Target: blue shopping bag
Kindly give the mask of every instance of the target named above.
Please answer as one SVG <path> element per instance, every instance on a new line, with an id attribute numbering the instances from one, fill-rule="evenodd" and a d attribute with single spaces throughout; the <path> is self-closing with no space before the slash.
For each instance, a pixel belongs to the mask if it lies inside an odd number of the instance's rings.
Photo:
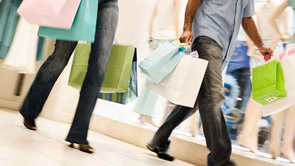
<path id="1" fill-rule="evenodd" d="M 172 42 L 167 42 L 162 44 L 155 50 L 146 58 L 139 64 L 139 67 L 142 71 L 147 77 L 149 79 L 153 82 L 157 84 L 159 83 L 171 73 L 185 54 L 185 48 L 183 47 L 174 45 Z"/>
<path id="2" fill-rule="evenodd" d="M 130 84 L 128 89 L 127 92 L 123 93 L 99 93 L 99 94 L 98 98 L 101 99 L 113 102 L 120 104 L 124 104 L 124 105 L 138 98 L 138 91 L 137 74 L 137 55 L 136 48 L 134 54 L 134 55 L 132 63 L 132 71 L 130 77 Z"/>
<path id="3" fill-rule="evenodd" d="M 43 37 L 60 40 L 71 41 L 81 41 L 94 42 L 96 30 L 97 15 L 98 9 L 98 0 L 82 0 L 81 2 L 75 18 L 72 26 L 70 30 L 54 28 L 46 27 L 40 27 L 39 30 L 38 35 Z"/>

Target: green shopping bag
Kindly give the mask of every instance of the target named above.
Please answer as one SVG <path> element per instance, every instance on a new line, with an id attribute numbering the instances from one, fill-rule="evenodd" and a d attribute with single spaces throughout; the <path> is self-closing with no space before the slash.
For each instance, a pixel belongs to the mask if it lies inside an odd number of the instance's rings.
<path id="1" fill-rule="evenodd" d="M 138 92 L 137 75 L 137 56 L 136 51 L 135 49 L 132 65 L 132 71 L 130 77 L 130 85 L 127 92 L 123 93 L 99 93 L 99 94 L 98 98 L 109 101 L 121 104 L 126 104 L 134 100 L 138 97 Z"/>
<path id="2" fill-rule="evenodd" d="M 263 105 L 265 105 L 273 102 L 282 98 L 286 97 L 286 92 L 284 82 L 283 71 L 282 73 L 281 63 L 275 60 L 274 60 L 262 66 L 257 67 L 253 69 L 252 83 L 252 87 L 253 99 Z"/>
<path id="3" fill-rule="evenodd" d="M 81 2 L 75 18 L 72 26 L 70 30 L 46 27 L 40 27 L 39 30 L 38 35 L 43 37 L 60 40 L 73 41 L 81 41 L 94 42 L 96 30 L 97 15 L 98 9 L 98 0 L 82 0 Z"/>
<path id="4" fill-rule="evenodd" d="M 130 77 L 132 70 L 132 61 L 134 54 L 135 50 L 135 46 L 125 45 L 113 45 L 106 72 L 104 81 L 100 93 L 123 93 L 127 92 L 130 84 Z M 80 90 L 87 72 L 89 56 L 91 48 L 91 44 L 78 44 L 75 50 L 73 62 L 69 80 L 68 84 L 78 90 Z"/>

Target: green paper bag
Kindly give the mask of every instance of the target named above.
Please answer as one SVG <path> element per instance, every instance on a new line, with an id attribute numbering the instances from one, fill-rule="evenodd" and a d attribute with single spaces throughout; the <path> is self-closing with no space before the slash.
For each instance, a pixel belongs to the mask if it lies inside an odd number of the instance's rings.
<path id="1" fill-rule="evenodd" d="M 273 102 L 285 97 L 286 97 L 286 92 L 284 82 L 283 71 L 282 73 L 281 63 L 275 60 L 274 60 L 262 66 L 257 67 L 253 69 L 252 83 L 252 87 L 253 99 L 259 103 L 263 105 L 266 105 Z"/>
<path id="2" fill-rule="evenodd" d="M 132 101 L 138 98 L 138 92 L 137 75 L 137 56 L 136 49 L 134 55 L 134 56 L 132 64 L 132 71 L 130 77 L 130 85 L 127 92 L 123 93 L 99 93 L 98 98 L 104 100 L 120 104 L 127 104 Z"/>
<path id="3" fill-rule="evenodd" d="M 82 0 L 81 2 L 75 18 L 72 26 L 70 30 L 56 28 L 44 27 L 40 27 L 39 30 L 38 35 L 42 37 L 54 39 L 58 40 L 73 41 L 81 41 L 94 42 L 96 30 L 97 15 L 98 9 L 98 5 L 99 1 L 97 0 Z"/>
<path id="4" fill-rule="evenodd" d="M 130 45 L 113 45 L 106 72 L 104 81 L 100 93 L 123 93 L 127 92 L 130 84 L 130 77 L 132 70 L 132 62 L 135 50 L 135 47 Z M 89 56 L 91 48 L 91 44 L 78 44 L 75 50 L 73 62 L 69 80 L 68 84 L 76 89 L 80 90 L 87 72 Z"/>

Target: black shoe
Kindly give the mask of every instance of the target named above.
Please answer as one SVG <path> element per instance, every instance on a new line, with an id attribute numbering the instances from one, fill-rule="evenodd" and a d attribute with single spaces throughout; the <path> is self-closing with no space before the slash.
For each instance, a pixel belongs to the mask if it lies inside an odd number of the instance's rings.
<path id="1" fill-rule="evenodd" d="M 37 130 L 36 123 L 35 125 L 35 120 L 32 120 L 24 119 L 24 126 L 29 129 L 32 130 Z"/>
<path id="2" fill-rule="evenodd" d="M 159 158 L 164 159 L 162 160 L 173 161 L 174 159 L 174 157 L 170 155 L 165 151 L 161 151 L 159 147 L 155 146 L 153 146 L 150 144 L 148 144 L 147 147 L 149 150 L 157 154 Z"/>
<path id="3" fill-rule="evenodd" d="M 83 152 L 91 154 L 94 153 L 94 150 L 90 145 L 86 144 L 79 144 L 79 150 Z M 74 143 L 71 143 L 69 146 L 72 148 L 74 148 Z"/>

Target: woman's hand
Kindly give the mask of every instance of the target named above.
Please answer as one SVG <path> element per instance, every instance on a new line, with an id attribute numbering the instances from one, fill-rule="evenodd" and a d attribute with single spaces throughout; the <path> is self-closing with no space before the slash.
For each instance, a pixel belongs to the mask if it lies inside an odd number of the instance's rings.
<path id="1" fill-rule="evenodd" d="M 284 42 L 287 41 L 292 40 L 290 39 L 294 39 L 294 36 L 286 35 L 281 35 L 283 36 L 279 37 L 280 40 Z"/>

